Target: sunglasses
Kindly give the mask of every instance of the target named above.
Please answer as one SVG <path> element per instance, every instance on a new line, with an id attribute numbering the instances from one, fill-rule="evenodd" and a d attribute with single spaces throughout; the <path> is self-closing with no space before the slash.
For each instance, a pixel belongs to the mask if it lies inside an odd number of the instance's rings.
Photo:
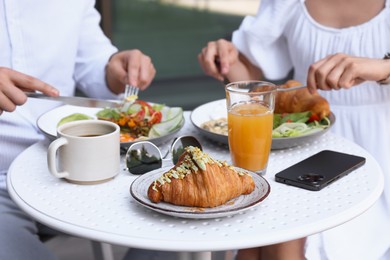
<path id="1" fill-rule="evenodd" d="M 202 147 L 200 143 L 195 137 L 191 136 L 180 136 L 182 137 L 175 138 L 165 156 L 163 156 L 160 150 L 156 145 L 151 142 L 147 141 L 142 141 L 132 144 L 128 149 L 126 153 L 125 160 L 126 166 L 128 171 L 133 174 L 139 175 L 162 167 L 164 161 L 168 161 L 172 160 L 173 164 L 176 164 L 181 156 L 185 150 L 185 147 L 192 146 L 197 147 L 202 150 Z M 170 154 L 172 154 L 172 159 L 167 159 L 166 157 Z"/>

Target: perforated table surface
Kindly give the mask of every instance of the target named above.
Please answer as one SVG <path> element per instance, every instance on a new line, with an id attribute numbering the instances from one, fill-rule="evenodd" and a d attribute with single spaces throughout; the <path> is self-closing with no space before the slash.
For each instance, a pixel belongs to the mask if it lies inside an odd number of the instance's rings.
<path id="1" fill-rule="evenodd" d="M 159 250 L 202 253 L 210 251 L 228 250 L 253 247 L 272 244 L 302 237 L 329 229 L 352 219 L 362 213 L 375 203 L 383 189 L 383 176 L 379 166 L 370 154 L 355 144 L 331 133 L 327 133 L 317 140 L 300 146 L 283 150 L 272 151 L 266 176 L 271 188 L 269 196 L 257 206 L 234 215 L 215 219 L 184 219 L 157 213 L 140 205 L 133 200 L 129 192 L 130 183 L 138 176 L 133 176 L 124 170 L 111 181 L 97 185 L 82 185 L 72 184 L 54 177 L 48 172 L 46 159 L 47 141 L 36 143 L 18 156 L 12 164 L 8 174 L 7 183 L 11 197 L 22 209 L 38 221 L 67 233 L 99 241 L 131 247 Z M 320 191 L 310 191 L 274 182 L 275 173 L 321 150 L 327 149 L 364 156 L 367 160 L 365 165 Z M 217 159 L 230 161 L 228 148 L 204 138 L 192 125 L 189 119 L 189 112 L 185 112 L 186 123 L 178 135 L 195 135 L 201 142 L 205 151 Z M 164 145 L 165 151 L 169 144 Z"/>

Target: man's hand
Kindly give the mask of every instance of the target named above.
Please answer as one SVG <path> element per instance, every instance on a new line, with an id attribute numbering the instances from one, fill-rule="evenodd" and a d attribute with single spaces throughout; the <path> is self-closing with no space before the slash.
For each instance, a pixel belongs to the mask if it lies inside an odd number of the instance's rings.
<path id="1" fill-rule="evenodd" d="M 125 84 L 129 84 L 135 86 L 142 90 L 146 89 L 150 84 L 155 77 L 156 71 L 150 57 L 144 54 L 138 50 L 129 50 L 125 51 L 122 51 L 115 54 L 111 57 L 107 65 L 106 70 L 106 77 L 108 85 L 112 92 L 118 94 L 123 92 Z"/>
<path id="2" fill-rule="evenodd" d="M 15 110 L 17 106 L 23 105 L 27 101 L 27 97 L 24 93 L 24 91 L 32 92 L 39 91 L 49 96 L 58 96 L 59 94 L 58 90 L 46 83 L 40 80 L 30 76 L 5 67 L 0 67 L 0 115 L 4 111 L 11 112 Z"/>

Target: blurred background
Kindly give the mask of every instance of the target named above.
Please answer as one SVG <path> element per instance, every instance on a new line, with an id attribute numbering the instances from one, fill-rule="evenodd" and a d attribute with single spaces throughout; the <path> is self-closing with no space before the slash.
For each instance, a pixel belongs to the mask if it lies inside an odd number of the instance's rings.
<path id="1" fill-rule="evenodd" d="M 186 110 L 190 110 L 204 103 L 225 97 L 223 83 L 204 75 L 197 61 L 197 55 L 209 41 L 223 38 L 230 39 L 232 32 L 238 28 L 244 16 L 256 13 L 261 0 L 111 0 L 98 0 L 97 9 L 102 13 L 102 21 L 101 25 L 105 33 L 120 50 L 136 48 L 141 50 L 152 58 L 157 72 L 156 78 L 152 84 L 147 90 L 140 93 L 140 99 L 155 102 L 163 103 L 170 106 L 181 106 Z"/>

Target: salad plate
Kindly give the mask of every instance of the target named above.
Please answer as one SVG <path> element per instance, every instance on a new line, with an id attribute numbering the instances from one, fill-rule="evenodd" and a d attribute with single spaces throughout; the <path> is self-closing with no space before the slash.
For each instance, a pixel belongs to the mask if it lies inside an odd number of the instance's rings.
<path id="1" fill-rule="evenodd" d="M 172 167 L 165 167 L 150 172 L 141 176 L 134 180 L 130 187 L 130 193 L 134 200 L 143 206 L 157 212 L 175 217 L 199 219 L 216 218 L 223 217 L 236 214 L 249 209 L 257 205 L 265 199 L 270 194 L 270 186 L 266 179 L 255 173 L 248 171 L 252 176 L 255 183 L 255 190 L 251 193 L 247 195 L 241 195 L 229 201 L 223 205 L 212 208 L 201 208 L 195 207 L 179 206 L 164 202 L 156 203 L 151 202 L 147 196 L 147 192 L 150 185 L 164 173 Z"/>
<path id="2" fill-rule="evenodd" d="M 94 108 L 84 107 L 69 105 L 64 105 L 53 109 L 41 115 L 37 120 L 37 126 L 48 138 L 54 140 L 57 136 L 57 126 L 60 121 L 65 118 L 73 114 L 82 114 L 88 116 L 93 120 L 98 120 L 96 114 L 103 109 L 101 108 Z M 166 134 L 156 137 L 145 139 L 158 145 L 170 140 L 184 125 L 184 119 L 183 115 L 181 120 L 177 126 Z M 129 147 L 133 143 L 138 141 L 134 141 L 130 142 L 121 142 L 121 147 Z"/>
<path id="3" fill-rule="evenodd" d="M 206 137 L 214 141 L 224 144 L 228 144 L 228 140 L 227 133 L 223 134 L 213 132 L 204 128 L 203 124 L 212 120 L 227 119 L 226 99 L 222 99 L 203 104 L 194 109 L 191 114 L 190 119 L 192 123 L 198 131 Z M 288 137 L 272 138 L 272 145 L 271 149 L 275 150 L 280 149 L 284 149 L 294 147 L 302 144 L 306 142 L 310 142 L 314 140 L 327 132 L 333 125 L 335 121 L 335 117 L 332 112 L 329 117 L 330 122 L 330 126 L 322 130 L 318 131 L 308 134 L 300 136 L 292 137 Z"/>

